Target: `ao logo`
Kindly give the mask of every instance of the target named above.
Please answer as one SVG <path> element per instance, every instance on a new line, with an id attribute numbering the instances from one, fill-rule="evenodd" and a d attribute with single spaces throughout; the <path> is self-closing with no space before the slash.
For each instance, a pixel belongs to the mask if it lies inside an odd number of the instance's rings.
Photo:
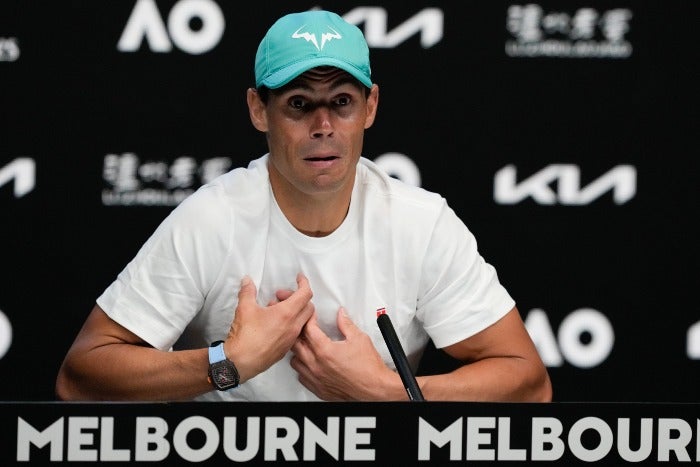
<path id="1" fill-rule="evenodd" d="M 179 0 L 168 13 L 167 31 L 154 0 L 138 0 L 131 14 L 117 45 L 118 50 L 125 52 L 134 52 L 138 50 L 144 38 L 147 39 L 150 49 L 155 52 L 170 52 L 172 48 L 171 40 L 180 50 L 190 54 L 201 54 L 209 51 L 218 44 L 224 32 L 225 26 L 224 16 L 218 4 L 211 0 Z M 190 23 L 193 18 L 198 18 L 201 22 L 201 28 L 193 30 Z"/>
<path id="2" fill-rule="evenodd" d="M 540 309 L 534 309 L 530 311 L 525 321 L 525 325 L 535 344 L 545 365 L 549 367 L 560 367 L 563 363 L 564 359 L 572 365 L 581 368 L 592 368 L 602 363 L 610 355 L 614 342 L 614 331 L 612 325 L 605 315 L 596 310 L 588 308 L 582 308 L 571 313 L 561 322 L 556 339 L 545 312 Z"/>
<path id="3" fill-rule="evenodd" d="M 3 167 L 0 167 L 0 187 L 11 181 L 14 181 L 13 192 L 15 197 L 20 198 L 28 194 L 35 188 L 36 180 L 36 163 L 34 159 L 26 157 L 18 157 Z"/>
<path id="4" fill-rule="evenodd" d="M 9 349 L 12 341 L 12 327 L 10 322 L 6 315 L 0 309 L 0 359 L 2 359 Z"/>

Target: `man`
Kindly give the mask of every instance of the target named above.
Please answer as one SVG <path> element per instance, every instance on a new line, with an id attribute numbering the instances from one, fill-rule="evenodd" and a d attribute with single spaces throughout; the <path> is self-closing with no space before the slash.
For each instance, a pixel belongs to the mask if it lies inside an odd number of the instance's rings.
<path id="1" fill-rule="evenodd" d="M 359 29 L 327 11 L 309 11 L 281 17 L 268 31 L 259 46 L 255 64 L 256 86 L 246 93 L 252 125 L 266 135 L 270 153 L 205 185 L 173 211 L 98 300 L 66 357 L 55 385 L 59 399 L 70 400 L 362 400 L 407 400 L 407 394 L 376 323 L 377 312 L 388 312 L 414 369 L 429 339 L 465 365 L 450 373 L 417 378 L 426 400 L 480 400 L 551 401 L 550 380 L 511 297 L 499 282 L 495 270 L 479 256 L 474 237 L 439 195 L 401 183 L 361 156 L 364 132 L 375 122 L 379 88 L 371 79 L 368 47 Z"/>

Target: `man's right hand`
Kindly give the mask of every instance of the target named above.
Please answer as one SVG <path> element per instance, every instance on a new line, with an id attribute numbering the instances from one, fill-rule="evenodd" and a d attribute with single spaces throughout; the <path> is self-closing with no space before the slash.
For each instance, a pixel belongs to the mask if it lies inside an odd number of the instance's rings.
<path id="1" fill-rule="evenodd" d="M 303 274 L 299 273 L 297 277 L 297 290 L 284 297 L 277 295 L 279 301 L 264 307 L 256 303 L 256 286 L 247 275 L 242 279 L 234 319 L 224 345 L 225 355 L 237 366 L 241 383 L 264 371 L 281 359 L 291 348 L 300 334 L 305 324 L 314 313 L 314 306 L 311 300 L 313 295 L 308 280 Z"/>

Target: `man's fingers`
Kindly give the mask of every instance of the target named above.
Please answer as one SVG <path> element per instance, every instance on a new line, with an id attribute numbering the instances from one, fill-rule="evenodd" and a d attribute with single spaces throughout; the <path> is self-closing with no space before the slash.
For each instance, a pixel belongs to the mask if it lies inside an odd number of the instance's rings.
<path id="1" fill-rule="evenodd" d="M 255 285 L 252 280 L 249 276 L 245 275 L 242 279 L 240 284 L 240 288 L 238 294 L 238 299 L 239 303 L 244 303 L 255 302 L 257 293 Z"/>
<path id="2" fill-rule="evenodd" d="M 293 290 L 286 289 L 282 289 L 277 291 L 275 293 L 277 301 L 283 301 L 287 299 L 293 294 Z"/>
<path id="3" fill-rule="evenodd" d="M 337 318 L 337 325 L 339 330 L 343 336 L 347 338 L 351 334 L 355 333 L 358 328 L 357 327 L 347 314 L 344 307 L 340 307 L 338 311 Z"/>
<path id="4" fill-rule="evenodd" d="M 319 343 L 326 341 L 330 341 L 330 339 L 320 327 L 318 324 L 317 317 L 316 313 L 313 314 L 306 323 L 302 332 L 302 336 L 306 339 L 309 345 L 313 346 Z"/>
<path id="5" fill-rule="evenodd" d="M 320 329 L 318 325 L 317 314 L 314 312 L 307 322 L 304 330 L 306 334 L 311 328 L 318 329 Z"/>
<path id="6" fill-rule="evenodd" d="M 297 292 L 303 293 L 305 297 L 308 294 L 307 301 L 311 299 L 313 295 L 309 282 L 305 275 L 302 273 L 298 273 L 296 278 L 298 287 Z"/>
<path id="7" fill-rule="evenodd" d="M 284 303 L 288 303 L 292 307 L 300 311 L 307 307 L 313 295 L 307 278 L 303 274 L 299 273 L 297 277 L 298 290 L 292 292 L 288 297 L 284 299 Z"/>

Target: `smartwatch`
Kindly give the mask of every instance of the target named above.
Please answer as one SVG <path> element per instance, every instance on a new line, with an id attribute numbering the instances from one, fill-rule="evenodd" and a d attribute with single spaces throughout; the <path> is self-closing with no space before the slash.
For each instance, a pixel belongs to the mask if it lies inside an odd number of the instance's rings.
<path id="1" fill-rule="evenodd" d="M 218 391 L 225 391 L 237 387 L 240 382 L 240 376 L 233 362 L 226 358 L 224 351 L 224 341 L 219 340 L 212 343 L 208 349 L 209 357 L 209 361 L 208 380 Z"/>

